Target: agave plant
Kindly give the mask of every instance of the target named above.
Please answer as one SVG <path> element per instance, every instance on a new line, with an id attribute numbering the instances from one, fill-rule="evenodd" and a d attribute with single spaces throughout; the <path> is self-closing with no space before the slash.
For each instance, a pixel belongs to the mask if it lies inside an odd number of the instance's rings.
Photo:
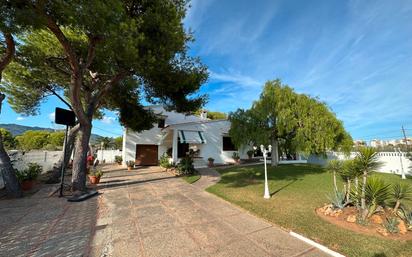
<path id="1" fill-rule="evenodd" d="M 379 205 L 380 206 L 385 206 L 385 202 L 389 199 L 390 199 L 390 185 L 385 183 L 382 179 L 374 177 L 371 177 L 368 181 L 366 186 L 365 189 L 365 194 L 366 204 L 368 205 L 368 209 L 367 216 L 368 217 L 372 216 L 376 211 Z"/>
<path id="2" fill-rule="evenodd" d="M 399 184 L 395 184 L 392 188 L 391 195 L 393 201 L 395 205 L 394 206 L 393 212 L 396 213 L 401 205 L 402 201 L 408 200 L 412 200 L 412 186 L 408 185 L 410 184 L 401 183 L 397 183 Z"/>
<path id="3" fill-rule="evenodd" d="M 334 190 L 328 197 L 329 201 L 330 201 L 334 208 L 342 209 L 346 206 L 345 199 L 345 193 L 340 191 L 336 191 Z"/>
<path id="4" fill-rule="evenodd" d="M 331 160 L 327 163 L 326 170 L 332 173 L 333 174 L 334 190 L 335 191 L 337 191 L 338 190 L 337 185 L 336 174 L 340 173 L 343 169 L 343 162 L 340 160 Z"/>
<path id="5" fill-rule="evenodd" d="M 386 221 L 383 225 L 388 232 L 393 233 L 398 233 L 399 231 L 398 225 L 399 223 L 398 219 L 394 217 L 389 217 L 391 218 L 387 218 Z"/>
<path id="6" fill-rule="evenodd" d="M 368 147 L 362 147 L 361 149 L 360 147 L 358 154 L 355 159 L 355 161 L 356 165 L 360 172 L 362 172 L 362 176 L 363 182 L 362 180 L 361 201 L 361 208 L 363 212 L 363 214 L 365 217 L 367 213 L 366 206 L 366 200 L 365 196 L 366 192 L 367 179 L 368 175 L 377 170 L 382 164 L 378 161 L 378 157 L 377 152 L 374 148 Z"/>
<path id="7" fill-rule="evenodd" d="M 401 208 L 398 212 L 397 215 L 407 223 L 409 231 L 410 230 L 412 230 L 412 211 L 405 208 Z"/>

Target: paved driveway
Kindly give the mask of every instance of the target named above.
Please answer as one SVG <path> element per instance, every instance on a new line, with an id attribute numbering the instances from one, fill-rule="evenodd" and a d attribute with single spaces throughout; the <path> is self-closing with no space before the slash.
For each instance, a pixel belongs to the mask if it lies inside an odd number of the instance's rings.
<path id="1" fill-rule="evenodd" d="M 224 201 L 161 170 L 156 167 L 129 172 L 122 170 L 106 173 L 99 190 L 101 194 L 98 201 L 99 209 L 93 239 L 90 244 L 89 252 L 91 256 L 237 256 L 326 256 L 324 253 L 292 237 L 286 232 Z"/>

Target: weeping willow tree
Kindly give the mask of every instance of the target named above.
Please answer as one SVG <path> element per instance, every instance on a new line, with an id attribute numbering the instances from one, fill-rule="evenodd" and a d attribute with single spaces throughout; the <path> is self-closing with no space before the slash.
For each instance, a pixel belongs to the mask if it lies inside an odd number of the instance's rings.
<path id="1" fill-rule="evenodd" d="M 330 110 L 326 104 L 317 99 L 304 94 L 299 94 L 287 85 L 283 85 L 279 79 L 271 81 L 268 81 L 265 85 L 259 99 L 255 101 L 250 110 L 239 109 L 229 115 L 231 126 L 229 133 L 233 141 L 238 147 L 265 144 L 271 144 L 273 148 L 272 153 L 272 166 L 278 165 L 279 147 L 280 145 L 290 151 L 298 151 L 310 154 L 324 154 L 329 150 L 341 150 L 347 152 L 352 148 L 352 138 L 345 130 L 341 121 L 337 119 L 334 113 Z"/>

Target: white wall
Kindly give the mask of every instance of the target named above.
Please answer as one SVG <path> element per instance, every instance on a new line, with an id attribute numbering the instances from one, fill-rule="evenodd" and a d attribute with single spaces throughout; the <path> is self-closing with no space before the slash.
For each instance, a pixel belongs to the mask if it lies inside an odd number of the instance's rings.
<path id="1" fill-rule="evenodd" d="M 115 163 L 115 156 L 122 156 L 122 151 L 120 150 L 98 150 L 97 153 L 97 158 L 101 164 L 102 164 L 104 159 L 105 163 Z"/>
<path id="2" fill-rule="evenodd" d="M 402 174 L 402 168 L 406 174 L 412 175 L 412 162 L 406 157 L 406 153 L 386 152 L 379 152 L 378 154 L 380 163 L 381 161 L 383 165 L 379 168 L 378 172 L 398 174 Z M 324 166 L 328 160 L 337 159 L 343 160 L 348 159 L 352 159 L 356 156 L 357 152 L 351 152 L 350 156 L 346 157 L 343 153 L 329 152 L 325 158 L 318 156 L 311 155 L 308 159 L 308 163 L 318 164 Z"/>
<path id="3" fill-rule="evenodd" d="M 27 168 L 28 163 L 36 163 L 43 167 L 43 173 L 50 170 L 53 168 L 54 164 L 58 162 L 62 153 L 61 151 L 41 151 L 37 150 L 26 152 L 13 150 L 8 152 L 11 159 L 13 167 L 18 170 L 21 170 Z"/>

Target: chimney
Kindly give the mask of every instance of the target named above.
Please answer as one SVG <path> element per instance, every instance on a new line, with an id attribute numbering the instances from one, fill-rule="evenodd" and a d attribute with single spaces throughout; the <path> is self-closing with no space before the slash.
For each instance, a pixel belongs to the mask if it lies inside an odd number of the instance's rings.
<path id="1" fill-rule="evenodd" d="M 207 110 L 203 110 L 205 109 L 201 110 L 201 111 L 200 115 L 201 119 L 206 120 L 207 118 Z"/>

